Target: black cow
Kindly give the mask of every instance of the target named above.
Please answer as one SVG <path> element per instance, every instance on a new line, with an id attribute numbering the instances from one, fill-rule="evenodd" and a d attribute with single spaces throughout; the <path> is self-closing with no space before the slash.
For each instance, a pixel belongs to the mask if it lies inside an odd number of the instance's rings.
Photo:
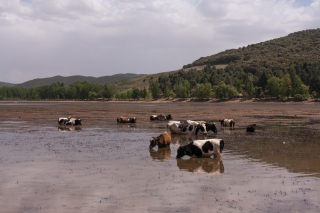
<path id="1" fill-rule="evenodd" d="M 150 120 L 160 120 L 158 121 L 172 120 L 172 118 L 171 114 L 169 114 L 165 116 L 161 114 L 159 115 L 152 115 L 150 116 Z"/>
<path id="2" fill-rule="evenodd" d="M 187 155 L 191 157 L 195 157 L 199 158 L 204 157 L 211 157 L 209 156 L 217 157 L 221 157 L 222 155 L 222 151 L 224 147 L 224 141 L 221 139 L 207 139 L 205 140 L 195 140 L 187 145 L 183 146 L 180 146 L 177 151 L 177 155 L 176 158 L 180 158 L 184 156 L 185 155 Z"/>
<path id="3" fill-rule="evenodd" d="M 252 124 L 248 126 L 247 127 L 246 131 L 249 132 L 255 132 L 255 130 L 256 124 Z"/>

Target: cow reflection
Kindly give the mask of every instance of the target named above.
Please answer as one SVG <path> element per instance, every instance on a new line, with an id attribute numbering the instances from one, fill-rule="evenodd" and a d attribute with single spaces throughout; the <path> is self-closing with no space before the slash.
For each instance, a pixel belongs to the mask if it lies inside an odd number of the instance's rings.
<path id="1" fill-rule="evenodd" d="M 81 127 L 75 126 L 59 126 L 58 129 L 58 131 L 66 132 L 69 131 L 81 131 L 82 130 Z"/>
<path id="2" fill-rule="evenodd" d="M 224 173 L 224 166 L 222 160 L 209 158 L 191 158 L 187 159 L 177 159 L 177 165 L 180 170 L 187 171 L 195 173 L 212 173 L 217 174 Z"/>
<path id="3" fill-rule="evenodd" d="M 136 128 L 136 124 L 135 123 L 129 124 L 131 123 L 117 123 L 117 127 L 120 128 L 124 129 L 127 128 Z"/>
<path id="4" fill-rule="evenodd" d="M 163 161 L 170 158 L 171 156 L 171 151 L 170 147 L 165 147 L 167 148 L 159 148 L 157 151 L 153 149 L 149 149 L 150 155 L 153 160 L 158 160 Z"/>

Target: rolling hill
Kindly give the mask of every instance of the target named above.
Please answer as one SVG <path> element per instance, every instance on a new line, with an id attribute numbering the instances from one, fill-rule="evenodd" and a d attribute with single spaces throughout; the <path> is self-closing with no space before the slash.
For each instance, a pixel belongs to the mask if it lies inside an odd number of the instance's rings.
<path id="1" fill-rule="evenodd" d="M 19 84 L 14 84 L 2 82 L 0 82 L 0 86 L 13 87 L 33 88 L 48 85 L 59 82 L 65 84 L 63 85 L 68 86 L 73 83 L 76 82 L 81 81 L 79 82 L 87 81 L 87 82 L 96 84 L 103 85 L 107 83 L 110 84 L 114 84 L 117 82 L 139 77 L 144 75 L 129 73 L 125 73 L 127 74 L 116 74 L 111 76 L 93 77 L 82 76 L 78 75 L 65 77 L 61 76 L 56 76 L 47 78 L 35 79 Z"/>

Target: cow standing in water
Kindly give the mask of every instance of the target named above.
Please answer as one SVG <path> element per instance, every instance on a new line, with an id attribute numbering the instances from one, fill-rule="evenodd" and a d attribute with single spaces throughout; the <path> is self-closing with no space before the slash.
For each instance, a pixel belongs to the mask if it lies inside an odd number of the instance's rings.
<path id="1" fill-rule="evenodd" d="M 234 128 L 235 124 L 235 121 L 232 119 L 221 119 L 218 121 L 222 124 L 220 125 L 224 127 L 229 127 Z"/>
<path id="2" fill-rule="evenodd" d="M 157 145 L 159 147 L 157 148 L 162 148 L 170 146 L 171 140 L 171 135 L 169 133 L 165 132 L 164 132 L 157 137 L 152 137 L 150 141 L 150 145 L 149 148 L 151 149 Z"/>
<path id="3" fill-rule="evenodd" d="M 159 115 L 152 115 L 150 116 L 150 120 L 160 120 L 158 121 L 172 120 L 172 118 L 171 114 L 169 114 L 165 116 L 161 114 Z"/>
<path id="4" fill-rule="evenodd" d="M 201 158 L 202 157 L 209 157 L 213 156 L 215 158 L 221 157 L 222 156 L 222 152 L 224 148 L 224 141 L 221 139 L 208 139 L 204 140 L 195 140 L 187 145 L 183 146 L 180 146 L 177 151 L 177 155 L 176 158 L 180 158 L 186 155 L 193 157 Z"/>
<path id="5" fill-rule="evenodd" d="M 82 125 L 81 120 L 82 119 L 76 118 L 70 118 L 72 117 L 64 118 L 62 117 L 58 119 L 58 124 L 61 125 Z"/>
<path id="6" fill-rule="evenodd" d="M 136 123 L 136 118 L 134 117 L 125 117 L 121 116 L 117 118 L 117 122 L 120 123 Z"/>
<path id="7" fill-rule="evenodd" d="M 217 133 L 217 129 L 215 124 L 213 122 L 212 124 L 204 122 L 205 121 L 194 121 L 188 120 L 184 122 L 176 121 L 169 121 L 167 125 L 171 133 L 176 134 L 180 134 L 197 135 L 199 131 L 203 132 L 203 134 L 207 134 L 210 130 L 214 132 L 215 133 Z"/>
<path id="8" fill-rule="evenodd" d="M 246 131 L 249 132 L 255 132 L 255 130 L 256 124 L 252 124 L 248 126 L 247 127 Z"/>

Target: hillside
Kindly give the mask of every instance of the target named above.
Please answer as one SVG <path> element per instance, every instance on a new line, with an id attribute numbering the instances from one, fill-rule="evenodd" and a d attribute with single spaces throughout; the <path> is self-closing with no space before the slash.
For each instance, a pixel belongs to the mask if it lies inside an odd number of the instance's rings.
<path id="1" fill-rule="evenodd" d="M 287 36 L 267 41 L 238 48 L 224 51 L 217 54 L 205 57 L 202 57 L 190 64 L 183 66 L 186 68 L 207 65 L 214 65 L 227 64 L 228 66 L 242 68 L 250 67 L 251 68 L 264 67 L 267 69 L 277 69 L 288 66 L 292 64 L 309 63 L 319 63 L 320 59 L 320 29 L 316 29 L 314 30 L 308 30 L 292 33 Z"/>
<path id="2" fill-rule="evenodd" d="M 23 83 L 14 85 L 15 86 L 26 88 L 33 88 L 48 85 L 52 85 L 50 84 L 55 83 L 59 82 L 62 83 L 66 86 L 68 86 L 73 83 L 76 82 L 81 81 L 79 82 L 87 81 L 87 82 L 96 84 L 103 85 L 107 83 L 111 84 L 115 84 L 117 82 L 122 81 L 141 76 L 141 75 L 129 73 L 125 73 L 127 74 L 118 74 L 110 76 L 94 77 L 89 77 L 77 75 L 73 76 L 66 77 L 60 76 L 56 76 L 48 78 L 36 79 L 31 80 Z"/>
<path id="3" fill-rule="evenodd" d="M 13 87 L 17 85 L 13 84 L 4 82 L 0 82 L 0 87 L 4 87 L 2 86 L 9 87 Z"/>

